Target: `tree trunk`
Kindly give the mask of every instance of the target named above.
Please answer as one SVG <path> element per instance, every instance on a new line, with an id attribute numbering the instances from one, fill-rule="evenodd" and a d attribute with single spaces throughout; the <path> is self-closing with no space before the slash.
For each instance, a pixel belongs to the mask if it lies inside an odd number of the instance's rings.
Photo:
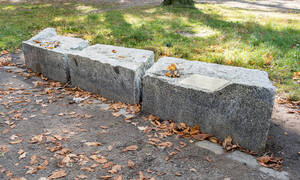
<path id="1" fill-rule="evenodd" d="M 192 6 L 194 5 L 194 1 L 192 0 L 164 0 L 163 3 L 163 5 L 183 5 Z"/>

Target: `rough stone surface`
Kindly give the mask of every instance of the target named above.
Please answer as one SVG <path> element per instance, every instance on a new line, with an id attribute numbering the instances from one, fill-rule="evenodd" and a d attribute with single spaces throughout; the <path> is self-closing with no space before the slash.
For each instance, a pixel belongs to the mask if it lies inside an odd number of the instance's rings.
<path id="1" fill-rule="evenodd" d="M 166 57 L 158 60 L 146 73 L 143 79 L 143 110 L 154 115 L 158 115 L 163 119 L 170 119 L 179 122 L 184 122 L 190 125 L 196 124 L 200 125 L 201 130 L 205 132 L 214 134 L 221 139 L 228 136 L 232 136 L 234 143 L 238 143 L 243 147 L 258 152 L 264 151 L 270 124 L 270 120 L 274 101 L 275 89 L 269 81 L 267 73 L 262 71 L 195 61 L 188 61 L 180 59 Z M 164 75 L 170 63 L 175 63 L 181 74 L 179 78 L 171 78 Z"/>
<path id="2" fill-rule="evenodd" d="M 273 169 L 262 167 L 260 167 L 259 170 L 260 171 L 264 173 L 270 177 L 270 176 L 280 180 L 289 180 L 290 178 L 289 179 L 289 174 L 285 171 L 281 171 L 281 172 L 273 170 Z"/>
<path id="3" fill-rule="evenodd" d="M 121 101 L 127 103 L 135 104 L 140 102 L 141 92 L 141 79 L 145 72 L 154 62 L 154 53 L 151 51 L 120 47 L 108 45 L 104 45 L 96 44 L 98 45 L 90 46 L 82 51 L 73 53 L 68 55 L 68 62 L 70 69 L 71 80 L 72 84 L 86 90 L 101 94 L 102 96 L 115 101 Z"/>
<path id="4" fill-rule="evenodd" d="M 22 43 L 26 66 L 31 69 L 35 72 L 39 72 L 51 79 L 59 81 L 64 83 L 68 81 L 69 77 L 68 67 L 67 62 L 67 53 L 74 51 L 78 51 L 83 49 L 88 46 L 88 42 L 82 39 L 78 38 L 74 38 L 61 36 L 57 35 L 55 29 L 51 28 L 46 28 L 38 34 L 29 40 Z M 47 49 L 47 45 L 54 47 L 53 45 L 55 42 L 59 42 L 58 46 L 52 49 L 48 48 Z"/>

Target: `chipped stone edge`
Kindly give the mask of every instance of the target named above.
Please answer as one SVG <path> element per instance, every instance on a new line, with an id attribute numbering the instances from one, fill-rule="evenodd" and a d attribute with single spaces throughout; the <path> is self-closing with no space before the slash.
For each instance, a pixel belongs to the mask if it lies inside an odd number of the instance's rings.
<path id="1" fill-rule="evenodd" d="M 251 155 L 239 151 L 229 152 L 225 152 L 223 148 L 219 145 L 206 140 L 203 141 L 195 142 L 195 146 L 199 148 L 205 149 L 217 155 L 225 155 L 226 158 L 235 161 L 246 165 L 248 167 L 257 170 L 266 175 L 273 178 L 283 180 L 289 180 L 289 173 L 285 171 L 277 171 L 273 169 L 260 166 L 255 157 Z M 203 145 L 200 144 L 202 143 Z"/>

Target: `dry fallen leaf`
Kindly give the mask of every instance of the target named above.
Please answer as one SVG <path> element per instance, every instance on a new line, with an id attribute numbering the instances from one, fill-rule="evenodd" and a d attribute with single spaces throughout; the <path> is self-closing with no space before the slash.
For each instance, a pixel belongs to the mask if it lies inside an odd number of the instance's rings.
<path id="1" fill-rule="evenodd" d="M 119 176 L 115 177 L 114 176 L 113 180 L 122 180 L 122 175 Z"/>
<path id="2" fill-rule="evenodd" d="M 128 161 L 128 166 L 129 168 L 133 168 L 135 165 L 135 163 L 133 161 L 129 160 Z"/>
<path id="3" fill-rule="evenodd" d="M 116 117 L 122 116 L 121 115 L 121 113 L 119 112 L 113 112 L 112 115 Z"/>
<path id="4" fill-rule="evenodd" d="M 24 150 L 22 149 L 20 149 L 17 153 L 20 155 L 24 153 Z"/>
<path id="5" fill-rule="evenodd" d="M 109 175 L 104 175 L 106 176 L 100 176 L 100 179 L 106 179 L 104 180 L 108 179 L 111 179 L 113 177 Z"/>
<path id="6" fill-rule="evenodd" d="M 44 162 L 39 166 L 37 166 L 37 169 L 41 170 L 45 170 L 48 164 L 49 164 L 48 160 L 44 160 Z"/>
<path id="7" fill-rule="evenodd" d="M 103 164 L 107 162 L 107 161 L 108 160 L 103 157 L 99 155 L 91 155 L 90 158 L 97 162 L 101 164 Z"/>
<path id="8" fill-rule="evenodd" d="M 212 162 L 212 161 L 207 155 L 206 159 L 208 162 Z"/>
<path id="9" fill-rule="evenodd" d="M 98 126 L 103 129 L 108 129 L 110 127 L 106 126 Z"/>
<path id="10" fill-rule="evenodd" d="M 38 161 L 38 159 L 37 154 L 36 156 L 35 154 L 31 156 L 30 163 L 32 165 L 37 163 Z"/>
<path id="11" fill-rule="evenodd" d="M 219 141 L 218 140 L 216 137 L 211 137 L 210 136 L 209 141 L 214 143 L 217 144 L 218 144 Z"/>
<path id="12" fill-rule="evenodd" d="M 27 170 L 25 174 L 33 174 L 37 173 L 38 169 L 34 167 L 27 167 L 29 168 L 28 172 Z"/>
<path id="13" fill-rule="evenodd" d="M 37 135 L 31 138 L 29 142 L 32 143 L 37 143 L 42 141 L 43 139 L 43 135 L 41 134 L 39 135 Z"/>
<path id="14" fill-rule="evenodd" d="M 173 63 L 172 62 L 170 66 L 168 66 L 168 72 L 165 73 L 165 76 L 175 78 L 175 77 L 179 77 L 180 75 L 175 64 Z"/>
<path id="15" fill-rule="evenodd" d="M 175 71 L 177 68 L 175 64 L 173 63 L 172 62 L 170 66 L 168 66 L 168 70 L 171 71 Z"/>
<path id="16" fill-rule="evenodd" d="M 116 173 L 122 169 L 122 166 L 120 165 L 116 165 L 112 166 L 111 170 L 108 170 L 108 172 L 113 174 Z"/>
<path id="17" fill-rule="evenodd" d="M 108 147 L 108 151 L 111 151 L 113 148 L 110 144 Z"/>
<path id="18" fill-rule="evenodd" d="M 94 169 L 93 169 L 89 167 L 81 167 L 80 170 L 82 170 L 90 172 L 94 172 Z"/>
<path id="19" fill-rule="evenodd" d="M 191 172 L 195 172 L 196 174 L 197 170 L 195 168 L 191 168 L 190 170 Z"/>
<path id="20" fill-rule="evenodd" d="M 19 156 L 19 160 L 25 158 L 27 154 L 28 153 L 24 152 Z"/>
<path id="21" fill-rule="evenodd" d="M 136 145 L 132 145 L 130 146 L 129 146 L 123 149 L 122 152 L 133 151 L 137 150 L 138 148 L 138 146 Z"/>
<path id="22" fill-rule="evenodd" d="M 271 156 L 264 156 L 257 158 L 258 163 L 263 166 L 265 167 L 272 168 L 277 170 L 281 170 L 282 168 L 283 159 L 279 157 L 274 157 L 273 155 Z"/>
<path id="23" fill-rule="evenodd" d="M 175 176 L 181 176 L 183 175 L 179 172 L 177 172 L 176 171 Z"/>
<path id="24" fill-rule="evenodd" d="M 22 142 L 22 139 L 16 139 L 18 140 L 9 142 L 9 144 L 17 144 Z"/>
<path id="25" fill-rule="evenodd" d="M 66 176 L 68 174 L 64 171 L 66 170 L 57 170 L 53 171 L 49 177 L 50 180 L 53 179 L 61 178 Z"/>
<path id="26" fill-rule="evenodd" d="M 232 139 L 231 136 L 227 136 L 229 137 L 225 138 L 222 144 L 223 148 L 227 151 L 231 151 L 230 150 L 238 148 L 238 146 L 237 145 L 233 145 L 232 143 Z"/>
<path id="27" fill-rule="evenodd" d="M 77 178 L 82 179 L 87 179 L 88 177 L 86 175 L 82 174 L 80 175 L 78 175 Z"/>
<path id="28" fill-rule="evenodd" d="M 103 145 L 101 143 L 97 142 L 85 142 L 84 144 L 87 146 L 98 146 Z"/>
<path id="29" fill-rule="evenodd" d="M 101 168 L 105 169 L 106 168 L 110 168 L 114 165 L 113 164 L 112 162 L 108 162 L 104 164 Z"/>
<path id="30" fill-rule="evenodd" d="M 206 140 L 208 138 L 214 136 L 211 134 L 206 134 L 202 133 L 204 134 L 198 134 L 191 136 L 195 139 L 201 141 Z"/>
<path id="31" fill-rule="evenodd" d="M 0 153 L 10 152 L 9 151 L 9 150 L 7 146 L 5 145 L 0 145 Z"/>
<path id="32" fill-rule="evenodd" d="M 163 147 L 171 147 L 173 144 L 170 142 L 161 142 L 163 143 L 159 143 L 158 146 Z"/>
<path id="33" fill-rule="evenodd" d="M 90 168 L 94 168 L 93 169 L 99 166 L 99 164 L 97 163 L 95 163 L 91 165 Z"/>

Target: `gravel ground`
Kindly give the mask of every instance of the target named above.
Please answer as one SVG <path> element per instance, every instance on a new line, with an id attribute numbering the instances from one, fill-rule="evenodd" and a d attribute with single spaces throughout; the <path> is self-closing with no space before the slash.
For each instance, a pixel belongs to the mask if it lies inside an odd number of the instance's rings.
<path id="1" fill-rule="evenodd" d="M 60 177 L 64 179 L 100 179 L 105 177 L 129 179 L 220 179 L 275 179 L 273 175 L 261 172 L 258 167 L 251 168 L 246 164 L 226 158 L 229 153 L 219 155 L 209 150 L 196 146 L 195 141 L 175 135 L 169 136 L 152 124 L 148 114 L 139 113 L 134 116 L 124 113 L 123 105 L 118 104 L 112 106 L 109 101 L 80 91 L 72 91 L 52 82 L 42 80 L 41 77 L 29 76 L 25 69 L 21 67 L 24 62 L 22 54 L 12 54 L 12 60 L 20 67 L 0 67 L 0 166 L 0 179 L 24 178 L 32 180 Z M 300 151 L 300 117 L 296 110 L 285 104 L 276 104 L 274 110 L 268 145 L 266 152 L 271 153 L 284 158 L 283 171 L 289 172 L 289 179 L 300 179 L 300 155 L 296 154 Z M 73 99 L 79 95 L 90 97 L 78 103 L 79 99 Z M 150 138 L 155 138 L 149 144 Z M 112 108 L 118 110 L 113 112 Z"/>

